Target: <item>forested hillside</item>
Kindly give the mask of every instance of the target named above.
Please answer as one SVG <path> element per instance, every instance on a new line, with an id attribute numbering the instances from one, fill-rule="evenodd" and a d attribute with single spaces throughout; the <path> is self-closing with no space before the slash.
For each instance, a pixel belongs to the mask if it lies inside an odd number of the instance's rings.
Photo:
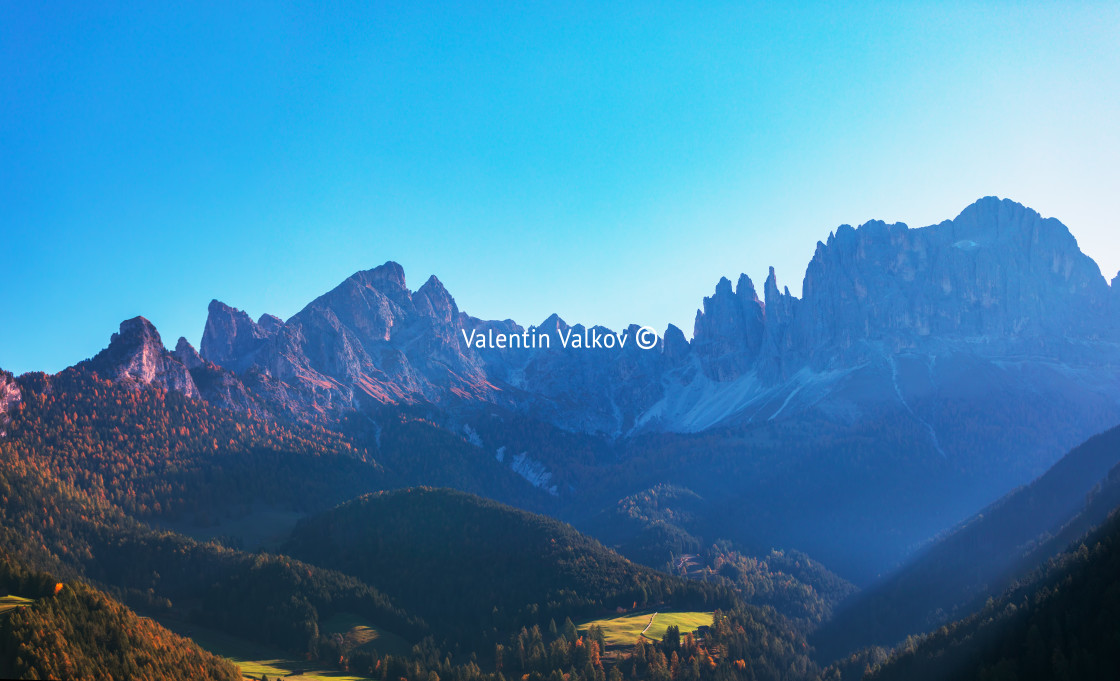
<path id="1" fill-rule="evenodd" d="M 586 527 L 629 558 L 672 574 L 708 582 L 729 584 L 748 603 L 773 607 L 807 632 L 829 619 L 835 606 L 857 590 L 854 586 L 802 552 L 777 549 L 753 553 L 724 538 L 704 535 L 719 526 L 709 518 L 715 509 L 695 492 L 675 485 L 662 484 L 626 497 L 588 522 Z"/>
<path id="2" fill-rule="evenodd" d="M 988 596 L 995 596 L 1059 552 L 1085 532 L 1100 524 L 1120 500 L 1120 428 L 1113 428 L 1076 447 L 1036 481 L 1006 496 L 929 546 L 895 574 L 856 597 L 812 638 L 822 658 L 832 659 L 868 645 L 893 645 L 908 635 L 922 633 L 979 608 Z"/>
<path id="3" fill-rule="evenodd" d="M 713 643 L 699 643 L 663 668 L 691 668 L 702 680 L 755 669 L 760 678 L 803 679 L 791 670 L 812 669 L 802 636 L 778 614 L 740 605 L 733 589 L 679 579 L 633 564 L 560 522 L 457 492 L 422 490 L 375 495 L 310 520 L 306 528 L 340 517 L 337 536 L 360 530 L 367 519 L 378 518 L 370 537 L 384 543 L 364 561 L 339 561 L 353 576 L 281 555 L 250 554 L 150 529 L 121 511 L 106 495 L 60 479 L 54 467 L 25 439 L 0 440 L 0 544 L 34 566 L 74 579 L 88 579 L 162 619 L 195 623 L 372 677 L 429 681 L 428 674 L 498 681 L 497 671 L 515 671 L 542 679 L 560 671 L 575 679 L 605 680 L 612 667 L 600 660 L 589 638 L 542 633 L 550 623 L 622 607 L 723 608 L 742 624 L 723 633 L 750 654 L 739 668 Z M 356 616 L 420 646 L 404 657 L 349 647 L 321 631 L 322 624 L 336 615 Z M 321 549 L 308 551 L 313 563 L 328 565 L 355 553 Z M 362 515 L 362 505 L 379 500 L 388 504 L 378 515 Z M 429 638 L 425 614 L 434 612 L 438 639 Z M 394 600 L 360 580 L 371 576 Z M 336 535 L 314 535 L 317 542 Z M 359 542 L 350 549 L 370 549 Z"/>
<path id="4" fill-rule="evenodd" d="M 380 485 L 384 474 L 369 450 L 334 432 L 315 425 L 287 424 L 246 414 L 239 415 L 155 386 L 136 387 L 103 379 L 82 364 L 54 376 L 28 374 L 18 378 L 22 398 L 8 425 L 10 445 L 36 457 L 61 480 L 111 502 L 137 518 L 180 518 L 202 524 L 215 521 L 215 514 L 234 513 L 255 502 L 305 510 L 320 509 Z"/>
<path id="5" fill-rule="evenodd" d="M 200 649 L 194 642 L 168 631 L 150 619 L 140 617 L 107 595 L 80 582 L 59 582 L 46 573 L 29 571 L 0 550 L 0 593 L 28 598 L 30 603 L 0 613 L 0 676 L 16 679 L 57 679 L 99 681 L 204 679 L 218 681 L 234 681 L 241 678 L 235 665 Z"/>
<path id="6" fill-rule="evenodd" d="M 0 441 L 0 547 L 35 569 L 46 570 L 66 579 L 85 579 L 102 586 L 134 606 L 155 614 L 191 619 L 302 655 L 315 651 L 319 643 L 318 623 L 342 608 L 415 638 L 427 631 L 423 622 L 404 613 L 383 595 L 354 578 L 280 556 L 244 553 L 211 543 L 203 543 L 169 532 L 155 532 L 106 501 L 57 479 L 42 460 L 22 454 L 11 442 Z M 262 617 L 269 617 L 267 626 L 261 626 Z"/>
<path id="7" fill-rule="evenodd" d="M 911 639 L 869 678 L 874 681 L 960 679 L 995 680 L 1114 679 L 1120 666 L 1120 514 L 1114 513 L 1107 522 L 1065 553 L 997 599 L 991 600 L 978 612 L 919 639 Z"/>
<path id="8" fill-rule="evenodd" d="M 575 618 L 620 608 L 629 609 L 658 605 L 700 610 L 731 606 L 737 600 L 731 589 L 678 579 L 631 562 L 561 522 L 467 494 L 444 489 L 420 488 L 367 495 L 297 525 L 283 551 L 299 558 L 357 576 L 399 599 L 402 604 L 437 625 L 445 626 L 459 638 L 491 640 L 499 632 L 563 617 Z"/>
<path id="9" fill-rule="evenodd" d="M 803 636 L 790 621 L 772 609 L 744 605 L 730 585 L 680 579 L 633 563 L 559 521 L 453 490 L 417 488 L 367 495 L 301 522 L 283 548 L 292 555 L 363 578 L 429 621 L 438 639 L 444 636 L 453 649 L 477 651 L 478 667 L 467 666 L 467 680 L 480 673 L 485 677 L 587 681 L 628 678 L 675 679 L 809 679 L 817 673 Z M 639 641 L 613 666 L 603 660 L 604 645 L 600 631 L 579 632 L 572 623 L 582 617 L 633 611 L 706 610 L 716 608 L 716 621 L 704 637 L 668 635 L 660 642 Z M 414 668 L 408 679 L 423 679 L 423 668 L 442 676 L 453 671 L 438 653 L 426 652 L 427 667 Z M 350 654 L 349 669 L 378 671 L 376 660 Z M 501 677 L 485 672 L 491 666 Z"/>

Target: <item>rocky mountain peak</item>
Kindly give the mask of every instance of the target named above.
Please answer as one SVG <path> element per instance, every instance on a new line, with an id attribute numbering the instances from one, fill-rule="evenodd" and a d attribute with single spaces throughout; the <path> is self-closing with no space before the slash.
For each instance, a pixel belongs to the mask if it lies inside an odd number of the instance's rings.
<path id="1" fill-rule="evenodd" d="M 744 273 L 740 275 L 736 287 L 736 295 L 746 301 L 758 301 L 757 293 L 754 285 L 751 279 Z"/>
<path id="2" fill-rule="evenodd" d="M 256 324 L 263 329 L 269 335 L 275 334 L 284 325 L 284 321 L 274 315 L 265 313 L 261 315 Z"/>
<path id="3" fill-rule="evenodd" d="M 789 293 L 788 286 L 779 290 L 775 270 L 771 265 L 764 286 L 765 324 L 765 338 L 759 356 L 757 367 L 760 375 L 767 381 L 775 381 L 788 376 L 789 369 L 798 362 L 793 337 L 793 323 L 796 317 L 797 307 L 800 301 Z"/>
<path id="4" fill-rule="evenodd" d="M 185 366 L 188 370 L 198 368 L 205 364 L 203 359 L 185 337 L 180 337 L 172 354 L 175 358 Z"/>
<path id="5" fill-rule="evenodd" d="M 960 229 L 973 229 L 979 234 L 992 236 L 1016 230 L 1025 223 L 1033 223 L 1043 219 L 1037 212 L 1014 201 L 993 196 L 987 196 L 979 199 L 963 209 L 952 222 Z"/>
<path id="6" fill-rule="evenodd" d="M 731 381 L 750 370 L 763 343 L 765 320 L 765 306 L 759 301 L 753 284 L 747 275 L 741 274 L 737 288 L 733 293 L 730 280 L 725 277 L 720 279 L 712 296 L 703 298 L 703 311 L 698 312 L 695 323 L 692 349 L 697 352 L 706 374 L 716 381 Z"/>
<path id="7" fill-rule="evenodd" d="M 788 324 L 792 320 L 796 304 L 799 300 L 792 296 L 787 286 L 779 290 L 775 270 L 771 265 L 769 273 L 764 285 L 764 302 L 767 328 Z"/>
<path id="8" fill-rule="evenodd" d="M 673 324 L 669 324 L 663 336 L 664 355 L 669 362 L 673 363 L 688 354 L 690 347 L 688 342 L 684 335 L 682 330 Z"/>
<path id="9" fill-rule="evenodd" d="M 273 336 L 283 327 L 283 322 L 270 315 L 261 316 L 264 324 L 257 324 L 247 313 L 213 299 L 208 306 L 208 315 L 201 343 L 201 356 L 207 360 L 235 371 L 241 371 L 251 364 L 252 356 Z"/>
<path id="10" fill-rule="evenodd" d="M 164 348 L 159 334 L 155 327 L 149 320 L 142 316 L 138 316 L 120 323 L 118 333 L 114 333 L 111 337 L 110 344 L 111 349 L 114 345 L 124 348 L 144 348 L 151 346 L 162 351 Z"/>
<path id="11" fill-rule="evenodd" d="M 768 275 L 764 283 L 764 300 L 768 301 L 774 299 L 779 295 L 775 271 L 774 267 L 770 265 Z"/>
<path id="12" fill-rule="evenodd" d="M 451 323 L 459 317 L 459 311 L 455 301 L 437 277 L 433 274 L 412 296 L 413 303 L 420 314 L 432 317 L 444 323 Z"/>
<path id="13" fill-rule="evenodd" d="M 891 352 L 914 347 L 926 338 L 1024 338 L 1061 337 L 1071 334 L 1091 337 L 1103 334 L 1107 292 L 1097 264 L 1081 252 L 1068 229 L 1056 219 L 1044 219 L 1036 212 L 1012 201 L 986 197 L 969 206 L 954 220 L 913 230 L 904 225 L 871 221 L 856 229 L 842 225 L 825 245 L 819 244 L 805 276 L 801 345 L 820 360 L 866 341 L 883 342 Z"/>
<path id="14" fill-rule="evenodd" d="M 116 381 L 143 386 L 154 384 L 183 393 L 189 397 L 199 397 L 199 392 L 193 381 L 187 368 L 166 350 L 155 327 L 145 317 L 136 317 L 120 323 L 119 332 L 113 334 L 108 347 L 89 361 L 92 368 L 104 377 Z"/>
<path id="15" fill-rule="evenodd" d="M 558 314 L 553 313 L 542 322 L 537 328 L 541 333 L 555 333 L 558 331 L 567 331 L 570 327 Z"/>
<path id="16" fill-rule="evenodd" d="M 1044 218 L 1034 210 L 1011 200 L 994 197 L 985 197 L 965 208 L 951 223 L 954 243 L 959 248 L 974 248 L 995 247 L 1022 250 L 1038 247 L 1051 251 L 1081 254 L 1075 238 L 1066 226 L 1054 218 Z"/>
<path id="17" fill-rule="evenodd" d="M 383 282 L 402 289 L 407 289 L 405 273 L 401 265 L 393 261 L 387 261 L 386 263 L 373 269 L 358 273 L 359 274 L 354 276 L 362 275 L 363 282 L 372 284 Z"/>

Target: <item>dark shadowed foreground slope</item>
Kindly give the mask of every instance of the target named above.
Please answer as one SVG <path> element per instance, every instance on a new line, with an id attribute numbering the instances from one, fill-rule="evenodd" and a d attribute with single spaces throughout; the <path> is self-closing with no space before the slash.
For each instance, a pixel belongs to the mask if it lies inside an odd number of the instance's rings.
<path id="1" fill-rule="evenodd" d="M 1037 568 L 1087 530 L 1100 523 L 1120 500 L 1120 481 L 1116 472 L 1120 459 L 1120 427 L 1092 438 L 1070 452 L 1038 480 L 1000 500 L 937 542 L 894 575 L 857 596 L 813 637 L 821 657 L 831 659 L 867 645 L 892 645 L 909 635 L 920 633 L 979 607 L 987 597 L 997 595 L 1015 580 Z"/>
<path id="2" fill-rule="evenodd" d="M 869 678 L 877 681 L 901 680 L 914 681 L 953 679 L 1015 679 L 1026 681 L 1060 679 L 1115 679 L 1120 668 L 1120 515 L 1114 514 L 1103 526 L 1029 578 L 967 618 L 942 628 L 922 640 L 909 642 Z"/>
<path id="3" fill-rule="evenodd" d="M 684 580 L 635 564 L 561 522 L 464 493 L 443 489 L 418 488 L 367 495 L 300 523 L 282 550 L 290 555 L 365 579 L 434 623 L 452 626 L 461 635 L 507 630 L 551 618 L 580 617 L 625 608 L 661 606 L 703 610 L 729 606 L 737 600 L 729 589 Z"/>
<path id="4" fill-rule="evenodd" d="M 24 596 L 28 603 L 0 613 L 0 677 L 23 679 L 144 679 L 155 681 L 189 678 L 219 681 L 232 681 L 242 678 L 236 667 L 228 661 L 209 654 L 192 642 L 165 629 L 150 619 L 140 617 L 107 595 L 80 582 L 59 583 L 48 574 L 28 570 L 0 549 L 0 595 Z"/>

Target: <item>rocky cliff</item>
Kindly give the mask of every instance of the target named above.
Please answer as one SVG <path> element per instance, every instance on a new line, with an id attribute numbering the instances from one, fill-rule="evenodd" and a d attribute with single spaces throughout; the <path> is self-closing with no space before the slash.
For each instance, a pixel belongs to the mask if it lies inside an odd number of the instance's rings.
<path id="1" fill-rule="evenodd" d="M 255 322 L 246 314 L 240 310 L 228 306 L 216 300 L 211 300 L 208 310 L 208 315 L 201 346 L 201 354 L 211 361 L 234 371 L 242 371 L 251 366 L 256 352 L 272 337 L 284 326 L 282 321 L 271 315 L 262 315 L 259 322 Z"/>
<path id="2" fill-rule="evenodd" d="M 0 437 L 7 435 L 7 428 L 11 418 L 10 414 L 17 408 L 22 399 L 20 388 L 13 375 L 7 372 L 0 370 Z"/>
<path id="3" fill-rule="evenodd" d="M 988 197 L 968 207 L 956 219 L 920 229 L 872 220 L 857 229 L 844 224 L 818 246 L 805 274 L 801 300 L 779 290 L 772 267 L 764 288 L 764 302 L 759 302 L 749 279 L 742 275 L 734 294 L 729 280 L 723 278 L 698 314 L 692 347 L 710 379 L 722 382 L 733 380 L 756 368 L 768 383 L 789 376 L 804 365 L 817 370 L 847 366 L 876 354 L 912 351 L 935 341 L 962 341 L 1040 349 L 1073 340 L 1117 342 L 1120 336 L 1112 310 L 1120 289 L 1110 288 L 1092 259 L 1082 253 L 1066 226 L 1011 201 Z"/>
<path id="4" fill-rule="evenodd" d="M 1022 339 L 1117 339 L 1116 326 L 1106 313 L 1110 289 L 1096 264 L 1080 251 L 1073 236 L 1063 224 L 1010 201 L 988 197 L 968 207 L 955 220 L 916 230 L 874 221 L 855 229 L 843 225 L 818 248 L 806 272 L 797 341 L 800 350 L 813 356 L 819 362 L 864 340 L 882 341 L 895 352 L 914 347 L 927 338 Z"/>
<path id="5" fill-rule="evenodd" d="M 136 317 L 120 323 L 119 333 L 113 333 L 108 347 L 89 361 L 89 366 L 105 378 L 139 387 L 155 384 L 167 390 L 179 392 L 189 397 L 198 398 L 200 394 L 187 367 L 166 350 L 155 327 L 145 317 Z"/>
<path id="6" fill-rule="evenodd" d="M 337 413 L 359 407 L 365 399 L 383 403 L 440 402 L 450 396 L 480 400 L 492 400 L 498 390 L 488 382 L 480 360 L 465 349 L 460 333 L 464 317 L 438 279 L 432 276 L 415 294 L 407 289 L 403 269 L 393 262 L 355 274 L 284 322 L 271 318 L 255 323 L 244 313 L 214 300 L 203 336 L 202 357 L 243 374 L 252 369 L 291 388 L 290 404 L 317 414 Z"/>
<path id="7" fill-rule="evenodd" d="M 692 346 L 707 376 L 716 381 L 732 381 L 746 373 L 755 365 L 766 337 L 766 323 L 765 304 L 758 298 L 754 285 L 747 275 L 741 274 L 733 293 L 729 279 L 722 278 L 717 285 L 714 295 L 703 299 L 703 311 L 697 311 Z"/>

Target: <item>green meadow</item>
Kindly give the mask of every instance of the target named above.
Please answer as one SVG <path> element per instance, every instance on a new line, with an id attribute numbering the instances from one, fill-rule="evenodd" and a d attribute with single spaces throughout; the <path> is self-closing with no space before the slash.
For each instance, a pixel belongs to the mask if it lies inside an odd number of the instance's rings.
<path id="1" fill-rule="evenodd" d="M 35 600 L 12 595 L 7 595 L 0 598 L 0 615 L 5 615 L 15 608 L 22 607 L 32 604 Z"/>
<path id="2" fill-rule="evenodd" d="M 607 650 L 618 650 L 633 646 L 640 636 L 657 641 L 661 640 L 669 626 L 677 625 L 682 635 L 687 632 L 694 632 L 699 626 L 712 625 L 713 612 L 663 612 L 647 611 L 640 613 L 633 613 L 585 622 L 579 626 L 580 631 L 585 631 L 592 626 L 599 626 L 603 631 Z"/>
<path id="3" fill-rule="evenodd" d="M 240 667 L 243 676 L 257 679 L 266 674 L 270 679 L 282 678 L 286 681 L 367 681 L 367 677 L 350 674 L 325 668 L 318 663 L 294 659 L 275 649 L 207 628 L 178 622 L 163 622 L 165 626 L 179 634 L 190 638 L 205 650 L 230 660 Z M 337 615 L 324 622 L 324 633 L 338 634 L 349 641 L 381 651 L 398 653 L 409 648 L 408 643 L 396 635 L 371 627 L 357 616 Z"/>

